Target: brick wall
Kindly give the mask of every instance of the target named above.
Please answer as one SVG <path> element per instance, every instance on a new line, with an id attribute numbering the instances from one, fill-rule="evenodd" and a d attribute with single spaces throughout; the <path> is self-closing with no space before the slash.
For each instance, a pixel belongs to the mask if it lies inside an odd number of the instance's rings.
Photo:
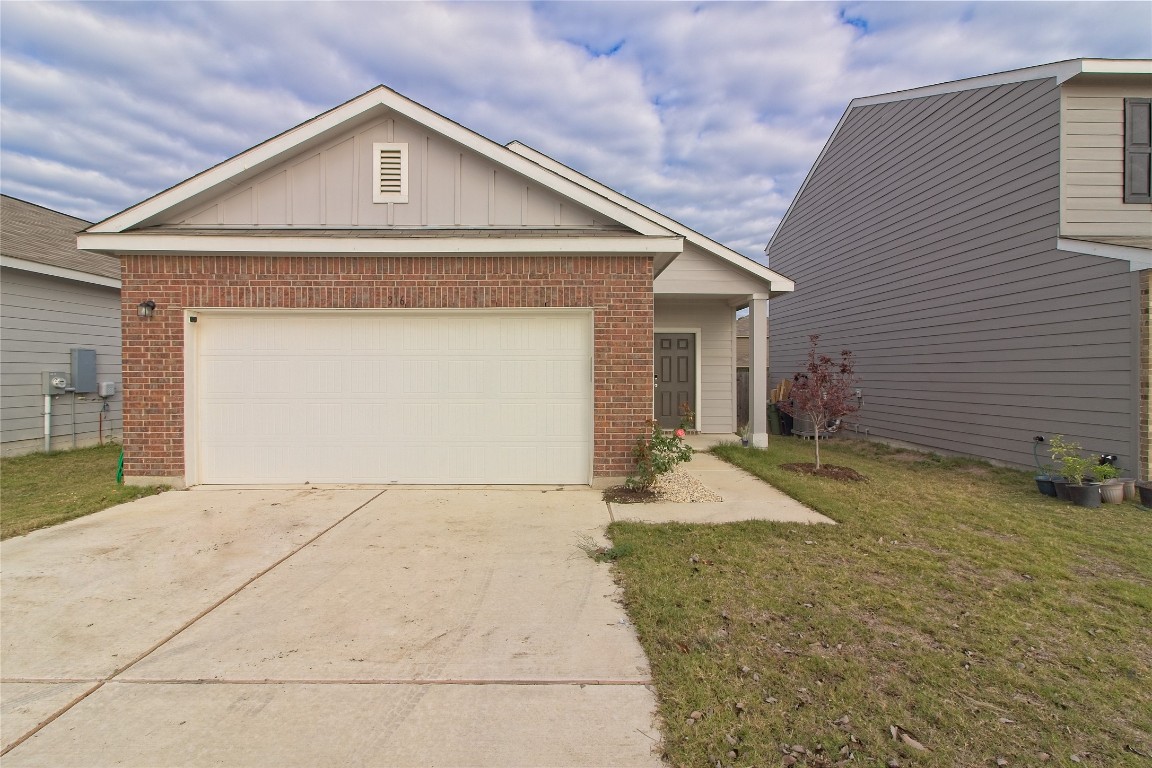
<path id="1" fill-rule="evenodd" d="M 1141 347 L 1140 384 L 1140 464 L 1139 475 L 1141 479 L 1150 479 L 1152 475 L 1152 421 L 1150 391 L 1152 384 L 1152 270 L 1140 271 L 1141 317 L 1140 325 Z"/>
<path id="2" fill-rule="evenodd" d="M 125 476 L 133 478 L 184 476 L 184 395 L 183 358 L 184 308 L 460 308 L 591 307 L 594 311 L 595 379 L 594 396 L 594 475 L 623 476 L 632 470 L 631 447 L 652 414 L 652 263 L 650 257 L 612 256 L 365 257 L 210 256 L 129 256 L 122 258 L 123 366 Z M 156 302 L 155 316 L 147 321 L 137 317 L 137 304 L 148 299 Z"/>

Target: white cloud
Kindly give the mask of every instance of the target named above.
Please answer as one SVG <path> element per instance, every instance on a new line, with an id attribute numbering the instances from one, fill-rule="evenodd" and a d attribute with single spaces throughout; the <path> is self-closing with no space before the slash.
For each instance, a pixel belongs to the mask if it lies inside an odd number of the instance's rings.
<path id="1" fill-rule="evenodd" d="M 501 143 L 517 139 L 746 254 L 758 255 L 850 98 L 1078 56 L 1152 56 L 1152 27 L 1144 3 L 673 3 L 500 2 L 90 3 L 0 3 L 0 178 L 5 192 L 93 220 L 102 218 L 382 83 Z"/>

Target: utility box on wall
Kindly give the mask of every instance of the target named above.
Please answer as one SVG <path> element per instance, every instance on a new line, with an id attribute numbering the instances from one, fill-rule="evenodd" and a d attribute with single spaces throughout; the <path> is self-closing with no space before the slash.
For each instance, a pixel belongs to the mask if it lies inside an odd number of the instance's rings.
<path id="1" fill-rule="evenodd" d="M 96 351 L 92 349 L 74 348 L 71 351 L 71 371 L 72 387 L 76 393 L 95 393 L 98 387 L 97 380 Z"/>

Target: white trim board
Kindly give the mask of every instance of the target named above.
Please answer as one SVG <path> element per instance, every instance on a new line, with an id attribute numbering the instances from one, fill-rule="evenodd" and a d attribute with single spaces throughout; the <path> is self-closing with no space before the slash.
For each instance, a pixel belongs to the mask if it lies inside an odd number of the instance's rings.
<path id="1" fill-rule="evenodd" d="M 0 256 L 0 267 L 4 267 L 54 277 L 119 289 L 121 288 L 121 280 L 92 274 L 81 271 L 34 262 L 7 256 Z"/>
<path id="2" fill-rule="evenodd" d="M 1137 247 L 1125 246 L 1067 238 L 1057 238 L 1057 249 L 1061 251 L 1098 256 L 1128 261 L 1130 271 L 1140 271 L 1152 268 L 1152 250 Z"/>
<path id="3" fill-rule="evenodd" d="M 361 237 L 255 237 L 221 234 L 102 233 L 83 233 L 78 236 L 78 248 L 98 253 L 119 254 L 144 253 L 268 253 L 320 255 L 333 254 L 413 254 L 570 253 L 679 254 L 683 249 L 683 239 L 679 237 L 559 237 L 552 238 L 416 237 L 381 238 Z"/>
<path id="4" fill-rule="evenodd" d="M 576 183 L 581 185 L 682 236 L 690 243 L 752 277 L 768 285 L 769 289 L 776 294 L 795 291 L 795 286 L 793 281 L 658 212 L 631 199 L 540 152 L 519 142 L 513 142 L 508 145 L 509 149 Z"/>

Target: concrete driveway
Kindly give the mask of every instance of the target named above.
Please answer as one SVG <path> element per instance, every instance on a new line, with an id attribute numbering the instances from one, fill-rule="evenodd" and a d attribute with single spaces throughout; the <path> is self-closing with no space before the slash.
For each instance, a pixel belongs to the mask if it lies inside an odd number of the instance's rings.
<path id="1" fill-rule="evenodd" d="M 0 728 L 5 768 L 24 766 L 660 766 L 647 662 L 620 605 L 608 567 L 591 562 L 576 546 L 581 536 L 599 536 L 610 515 L 598 492 L 586 489 L 530 490 L 353 489 L 203 490 L 164 493 L 2 544 Z"/>

